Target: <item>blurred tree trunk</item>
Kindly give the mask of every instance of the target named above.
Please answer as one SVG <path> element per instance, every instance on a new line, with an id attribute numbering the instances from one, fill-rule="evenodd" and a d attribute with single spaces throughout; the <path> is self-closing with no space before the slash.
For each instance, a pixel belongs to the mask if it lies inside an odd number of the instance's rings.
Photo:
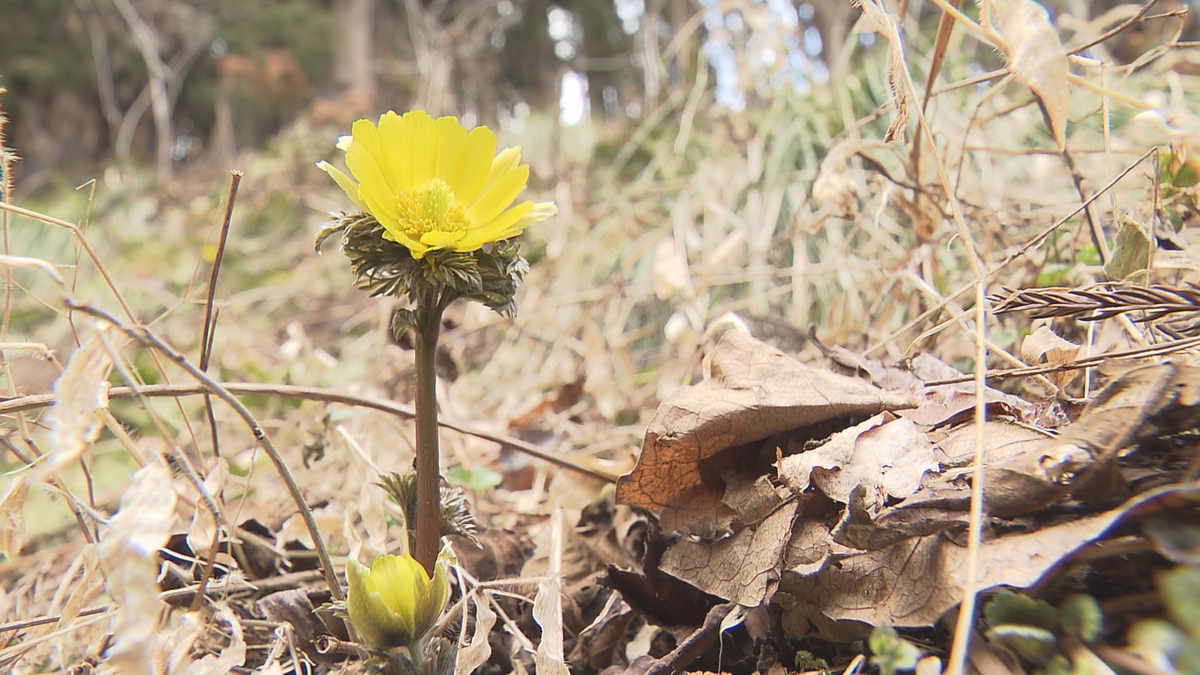
<path id="1" fill-rule="evenodd" d="M 673 44 L 682 31 L 687 31 L 686 37 L 682 38 L 683 43 L 673 57 L 676 65 L 678 84 L 686 88 L 695 80 L 701 45 L 701 32 L 698 26 L 691 25 L 694 19 L 698 19 L 700 11 L 688 0 L 668 0 L 665 13 L 668 22 L 671 28 L 670 40 Z"/>
<path id="2" fill-rule="evenodd" d="M 588 95 L 592 115 L 603 114 L 604 109 L 603 90 L 609 86 L 621 92 L 622 77 L 630 72 L 631 62 L 632 39 L 624 32 L 613 1 L 576 0 L 562 5 L 573 11 L 582 25 L 583 35 L 581 50 L 575 67 L 585 73 L 588 81 Z M 641 64 L 649 75 L 647 82 L 653 91 L 647 94 L 656 94 L 659 84 L 658 72 L 659 56 L 656 52 L 652 62 Z M 644 19 L 650 24 L 657 18 L 657 3 L 648 3 Z M 651 33 L 656 29 L 653 25 L 646 25 L 645 30 Z M 656 5 L 655 11 L 651 11 L 650 4 Z"/>
<path id="3" fill-rule="evenodd" d="M 373 51 L 374 47 L 373 37 L 375 21 L 375 10 L 376 0 L 335 0 L 334 5 L 336 14 L 337 44 L 334 60 L 334 82 L 344 95 L 350 93 L 367 99 L 371 108 L 375 97 L 375 81 Z"/>
<path id="4" fill-rule="evenodd" d="M 528 0 L 520 5 L 524 19 L 513 26 L 506 36 L 506 47 L 503 52 L 503 71 L 507 79 L 534 110 L 557 110 L 557 91 L 559 74 L 562 63 L 555 55 L 553 42 L 548 34 L 548 20 L 549 0 Z M 491 110 L 489 115 L 495 115 L 497 111 Z"/>
<path id="5" fill-rule="evenodd" d="M 847 36 L 852 25 L 861 12 L 847 0 L 815 0 L 814 5 L 814 22 L 821 33 L 823 49 L 821 55 L 834 78 L 840 75 L 841 61 L 840 57 L 845 46 Z"/>

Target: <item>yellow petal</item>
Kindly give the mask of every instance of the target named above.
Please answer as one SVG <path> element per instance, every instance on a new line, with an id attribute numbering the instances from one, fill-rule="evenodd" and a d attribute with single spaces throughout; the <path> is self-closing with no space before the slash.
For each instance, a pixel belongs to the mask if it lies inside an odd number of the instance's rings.
<path id="1" fill-rule="evenodd" d="M 524 231 L 524 229 L 557 213 L 557 206 L 552 202 L 540 202 L 534 204 L 530 210 L 515 223 L 506 230 L 497 234 L 496 240 L 507 239 L 518 235 Z M 522 204 L 513 207 L 514 210 L 524 205 Z"/>
<path id="2" fill-rule="evenodd" d="M 465 128 L 453 117 L 446 116 L 440 118 L 436 121 L 437 143 L 437 158 L 434 176 L 447 182 L 456 193 L 460 186 L 456 182 L 456 171 L 467 136 Z"/>
<path id="3" fill-rule="evenodd" d="M 496 182 L 487 188 L 465 214 L 469 222 L 476 223 L 487 223 L 495 218 L 516 199 L 527 183 L 529 170 L 528 165 L 520 165 L 499 178 Z"/>
<path id="4" fill-rule="evenodd" d="M 480 126 L 472 130 L 460 155 L 459 164 L 455 170 L 454 180 L 447 180 L 454 187 L 456 199 L 460 204 L 469 205 L 475 201 L 485 185 L 490 172 L 497 142 L 496 135 L 487 128 Z"/>
<path id="5" fill-rule="evenodd" d="M 352 143 L 346 155 L 347 166 L 359 183 L 358 195 L 378 221 L 385 226 L 396 223 L 399 213 L 394 193 L 391 189 L 379 165 L 378 155 L 371 155 L 371 146 L 369 141 Z"/>
<path id="6" fill-rule="evenodd" d="M 431 231 L 422 235 L 420 240 L 422 244 L 426 246 L 430 249 L 441 249 L 454 247 L 457 250 L 462 250 L 453 245 L 467 234 L 463 231 L 451 232 L 435 231 Z"/>
<path id="7" fill-rule="evenodd" d="M 516 168 L 520 161 L 521 147 L 507 148 L 493 159 L 485 182 L 478 195 L 486 195 L 497 182 Z M 470 203 L 476 201 L 481 197 L 477 196 Z"/>
<path id="8" fill-rule="evenodd" d="M 415 186 L 412 173 L 411 143 L 408 137 L 408 125 L 404 118 L 389 110 L 380 118 L 379 131 L 379 136 L 384 159 L 392 168 L 395 178 L 395 183 L 392 187 L 396 192 L 413 190 Z"/>
<path id="9" fill-rule="evenodd" d="M 346 569 L 348 586 L 347 609 L 353 624 L 364 641 L 373 648 L 383 650 L 410 644 L 414 638 L 411 626 L 406 626 L 396 613 L 387 608 L 379 593 L 374 590 L 370 571 L 352 558 Z"/>
<path id="10" fill-rule="evenodd" d="M 409 145 L 407 152 L 411 158 L 413 170 L 412 179 L 415 186 L 422 185 L 433 177 L 437 162 L 437 131 L 435 121 L 424 111 L 419 110 L 406 113 L 403 117 L 408 126 L 408 135 Z"/>
<path id="11" fill-rule="evenodd" d="M 410 556 L 397 556 L 392 555 L 378 557 L 372 566 L 367 585 L 368 589 L 378 593 L 384 604 L 390 611 L 394 612 L 411 632 L 418 600 L 417 594 L 419 588 L 417 574 L 425 578 L 424 569 Z"/>
<path id="12" fill-rule="evenodd" d="M 393 223 L 390 228 L 387 224 L 381 223 L 385 230 L 383 237 L 387 240 L 398 243 L 409 249 L 414 259 L 422 259 L 428 248 L 417 240 L 410 237 L 400 229 L 399 223 Z"/>
<path id="13" fill-rule="evenodd" d="M 317 163 L 318 168 L 328 173 L 358 207 L 364 211 L 370 210 L 366 204 L 362 201 L 358 195 L 358 184 L 343 172 L 325 161 L 321 161 Z"/>
<path id="14" fill-rule="evenodd" d="M 472 251 L 480 248 L 483 244 L 509 238 L 519 234 L 520 230 L 512 231 L 512 226 L 524 217 L 533 207 L 533 202 L 523 202 L 506 211 L 493 220 L 469 231 L 454 247 L 458 251 Z M 505 233 L 511 231 L 510 235 Z"/>
<path id="15" fill-rule="evenodd" d="M 348 158 L 353 151 L 361 157 L 372 157 L 388 190 L 394 193 L 397 189 L 397 179 L 394 168 L 387 163 L 388 148 L 381 138 L 379 131 L 371 121 L 364 119 L 355 122 L 352 126 L 352 141 L 346 149 Z M 360 183 L 364 180 L 352 166 L 351 170 Z"/>

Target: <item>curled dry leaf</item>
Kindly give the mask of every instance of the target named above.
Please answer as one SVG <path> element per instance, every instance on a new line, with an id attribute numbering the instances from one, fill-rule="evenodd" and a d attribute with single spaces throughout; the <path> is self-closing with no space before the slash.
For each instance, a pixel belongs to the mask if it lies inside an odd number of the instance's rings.
<path id="1" fill-rule="evenodd" d="M 154 462 L 137 471 L 121 498 L 119 511 L 109 520 L 107 531 L 102 535 L 98 550 L 108 592 L 118 606 L 113 625 L 114 645 L 108 653 L 107 664 L 119 672 L 137 675 L 162 672 L 168 657 L 165 636 L 160 633 L 159 618 L 168 606 L 160 599 L 155 581 L 159 573 L 158 551 L 169 539 L 174 523 L 177 497 L 173 487 L 170 472 L 162 462 Z"/>
<path id="2" fill-rule="evenodd" d="M 1124 213 L 1120 218 L 1120 227 L 1117 234 L 1116 244 L 1110 260 L 1104 269 L 1105 275 L 1111 280 L 1120 281 L 1132 278 L 1137 279 L 1139 274 L 1143 281 L 1147 271 L 1154 267 L 1155 243 L 1151 228 Z"/>
<path id="3" fill-rule="evenodd" d="M 536 675 L 570 675 L 566 665 L 563 649 L 562 598 L 558 579 L 548 579 L 538 583 L 538 592 L 534 600 L 533 617 L 543 631 L 535 654 Z"/>
<path id="4" fill-rule="evenodd" d="M 218 654 L 208 654 L 191 664 L 187 670 L 187 675 L 227 675 L 235 668 L 245 664 L 247 646 L 244 638 L 241 624 L 234 612 L 230 610 L 228 606 L 221 606 L 214 617 L 223 624 L 222 629 L 223 634 L 226 630 L 229 637 L 229 645 Z"/>
<path id="5" fill-rule="evenodd" d="M 617 480 L 616 501 L 652 510 L 688 502 L 699 492 L 710 491 L 702 475 L 702 464 L 721 451 L 787 431 L 843 417 L 874 414 L 911 405 L 908 395 L 884 391 L 860 380 L 809 367 L 776 349 L 738 331 L 726 331 L 711 354 L 711 378 L 696 385 L 680 388 L 665 400 L 649 423 L 639 462 L 631 472 Z"/>
<path id="6" fill-rule="evenodd" d="M 856 139 L 844 139 L 830 148 L 821 162 L 812 190 L 814 200 L 830 209 L 837 216 L 844 219 L 851 220 L 857 217 L 859 207 L 857 186 L 846 169 L 850 159 L 861 147 L 863 141 Z"/>
<path id="7" fill-rule="evenodd" d="M 189 548 L 198 556 L 207 556 L 217 534 L 218 525 L 215 521 L 213 515 L 206 506 L 203 500 L 197 500 L 194 516 L 186 538 Z M 203 488 L 219 507 L 223 503 L 222 494 L 228 474 L 228 462 L 220 457 L 202 484 Z"/>
<path id="8" fill-rule="evenodd" d="M 1068 98 L 1068 63 L 1066 53 L 1044 7 L 1032 0 L 1006 0 L 989 3 L 992 23 L 1003 39 L 999 47 L 1006 56 L 1010 72 L 1031 90 L 1038 99 L 1059 151 L 1065 150 Z"/>
<path id="9" fill-rule="evenodd" d="M 1146 439 L 1196 429 L 1200 424 L 1200 368 L 1177 361 L 1168 361 L 1163 363 L 1140 367 L 1126 372 L 1104 388 L 1087 407 L 1079 421 L 1068 428 L 1052 443 L 1080 447 L 1100 457 L 1109 457 Z"/>
<path id="10" fill-rule="evenodd" d="M 475 608 L 475 629 L 470 644 L 463 647 L 458 651 L 455 669 L 455 675 L 470 675 L 480 666 L 487 662 L 492 650 L 488 638 L 490 631 L 496 620 L 497 616 L 490 606 L 489 601 L 482 590 L 476 588 L 470 596 L 471 603 Z"/>
<path id="11" fill-rule="evenodd" d="M 1021 358 L 1030 365 L 1058 366 L 1073 363 L 1076 359 L 1081 347 L 1056 335 L 1048 326 L 1042 326 L 1023 339 L 1021 346 Z M 1062 371 L 1048 374 L 1049 379 L 1061 389 L 1077 376 L 1077 371 Z"/>
<path id="12" fill-rule="evenodd" d="M 71 357 L 64 371 L 54 383 L 56 402 L 47 414 L 53 434 L 52 448 L 43 462 L 26 475 L 25 480 L 31 483 L 38 482 L 51 473 L 75 462 L 95 439 L 100 431 L 100 420 L 94 411 L 108 406 L 108 383 L 106 379 L 111 365 L 111 359 L 100 337 L 98 328 Z"/>
<path id="13" fill-rule="evenodd" d="M 83 570 L 82 578 L 77 582 L 63 606 L 56 627 L 60 629 L 67 627 L 77 617 L 80 610 L 98 596 L 103 589 L 101 583 L 97 583 L 99 574 L 99 561 L 96 549 L 94 544 L 86 544 L 80 553 Z"/>
<path id="14" fill-rule="evenodd" d="M 672 236 L 666 236 L 659 241 L 651 265 L 651 274 L 655 293 L 660 300 L 666 300 L 685 290 L 691 295 L 691 284 L 687 261 L 676 242 Z"/>

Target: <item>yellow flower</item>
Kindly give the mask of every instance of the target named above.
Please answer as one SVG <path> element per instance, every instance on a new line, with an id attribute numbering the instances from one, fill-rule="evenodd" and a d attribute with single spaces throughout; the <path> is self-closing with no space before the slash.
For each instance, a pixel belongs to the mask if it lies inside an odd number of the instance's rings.
<path id="1" fill-rule="evenodd" d="M 386 232 L 384 236 L 409 248 L 414 258 L 422 258 L 427 251 L 441 249 L 469 252 L 479 249 L 485 244 L 518 236 L 526 227 L 558 212 L 553 202 L 512 204 L 527 183 L 529 167 L 520 163 L 520 147 L 509 148 L 495 156 L 496 135 L 482 125 L 468 133 L 455 117 L 431 118 L 425 111 L 412 111 L 401 116 L 389 111 L 380 117 L 378 128 L 366 118 L 353 123 L 351 137 L 341 140 L 337 146 L 346 152 L 346 163 L 354 179 L 326 162 L 318 163 L 360 208 L 374 216 Z"/>
<path id="2" fill-rule="evenodd" d="M 347 567 L 348 594 L 347 607 L 352 623 L 365 643 L 374 649 L 385 650 L 414 644 L 430 631 L 440 616 L 450 592 L 445 562 L 440 555 L 431 580 L 423 568 L 411 555 L 377 557 L 369 570 L 352 557 Z"/>

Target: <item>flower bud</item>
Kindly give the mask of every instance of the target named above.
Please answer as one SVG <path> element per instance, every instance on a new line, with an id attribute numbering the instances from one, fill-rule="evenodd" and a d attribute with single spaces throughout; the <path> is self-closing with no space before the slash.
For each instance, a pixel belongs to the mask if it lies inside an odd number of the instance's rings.
<path id="1" fill-rule="evenodd" d="M 350 560 L 347 569 L 348 591 L 347 606 L 351 621 L 364 642 L 374 649 L 383 650 L 412 645 L 426 636 L 440 616 L 449 596 L 449 587 L 445 562 L 440 555 L 431 580 L 423 568 L 412 556 L 386 555 L 376 559 L 369 570 L 355 559 Z"/>

